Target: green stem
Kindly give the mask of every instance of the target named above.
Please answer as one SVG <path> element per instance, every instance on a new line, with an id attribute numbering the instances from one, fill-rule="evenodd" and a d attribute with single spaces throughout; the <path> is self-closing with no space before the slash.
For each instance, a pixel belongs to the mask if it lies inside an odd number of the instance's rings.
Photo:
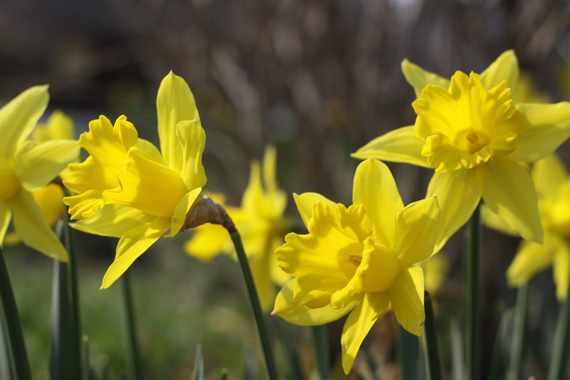
<path id="1" fill-rule="evenodd" d="M 468 228 L 467 267 L 467 354 L 468 380 L 478 380 L 479 376 L 479 339 L 480 323 L 479 319 L 480 311 L 480 303 L 479 299 L 480 293 L 479 285 L 480 241 L 481 237 L 480 212 L 480 206 L 477 206 L 469 222 Z"/>
<path id="2" fill-rule="evenodd" d="M 568 360 L 570 341 L 570 291 L 568 297 L 565 303 L 561 304 L 559 314 L 554 340 L 551 363 L 549 371 L 548 380 L 560 380 L 564 378 L 565 370 L 565 366 Z"/>
<path id="3" fill-rule="evenodd" d="M 523 364 L 524 351 L 525 343 L 525 336 L 527 317 L 527 312 L 529 300 L 529 285 L 528 283 L 518 289 L 517 298 L 512 339 L 510 357 L 509 369 L 507 375 L 507 380 L 520 380 Z"/>
<path id="4" fill-rule="evenodd" d="M 81 321 L 79 307 L 79 286 L 77 276 L 77 264 L 75 246 L 75 233 L 68 220 L 66 224 L 67 225 L 66 236 L 66 246 L 69 256 L 69 274 L 71 305 L 72 320 L 74 321 L 73 330 L 73 338 L 77 345 L 80 359 L 81 357 L 81 349 L 83 346 L 83 336 L 81 332 Z M 65 213 L 69 219 L 69 213 L 65 212 Z"/>
<path id="5" fill-rule="evenodd" d="M 1 303 L 0 312 L 0 316 L 4 321 L 5 331 L 8 342 L 8 346 L 11 353 L 15 378 L 19 380 L 31 380 L 31 374 L 23 335 L 15 298 L 12 289 L 2 249 L 0 247 L 0 297 Z"/>
<path id="6" fill-rule="evenodd" d="M 425 323 L 423 337 L 425 348 L 427 376 L 427 380 L 441 380 L 442 378 L 440 361 L 438 348 L 433 309 L 430 295 L 426 290 L 425 295 Z"/>
<path id="7" fill-rule="evenodd" d="M 76 318 L 78 318 L 78 309 L 73 296 L 74 290 L 71 288 L 78 285 L 72 283 L 72 263 L 75 257 L 70 254 L 70 263 L 65 263 L 54 259 L 53 273 L 52 296 L 51 346 L 50 361 L 50 375 L 51 379 L 63 380 L 67 379 L 72 380 L 79 379 L 81 372 L 81 343 L 78 330 L 79 322 Z M 69 232 L 67 228 L 62 229 L 63 225 L 60 221 L 56 229 L 63 244 L 67 246 L 67 251 L 70 252 Z"/>
<path id="8" fill-rule="evenodd" d="M 330 361 L 329 354 L 329 343 L 327 325 L 320 325 L 318 326 L 312 326 L 311 329 L 312 333 L 313 345 L 314 346 L 318 369 L 321 380 L 329 380 L 329 365 Z"/>
<path id="9" fill-rule="evenodd" d="M 230 236 L 235 248 L 246 286 L 253 311 L 257 329 L 262 348 L 269 377 L 270 380 L 278 380 L 277 371 L 268 332 L 265 323 L 258 295 L 255 286 L 253 278 L 247 257 L 245 253 L 239 232 L 234 229 L 233 231 L 229 230 Z"/>
<path id="10" fill-rule="evenodd" d="M 2 317 L 0 320 L 0 379 L 13 380 L 15 379 L 12 356 L 8 339 L 4 318 Z"/>
<path id="11" fill-rule="evenodd" d="M 398 337 L 397 353 L 400 366 L 402 380 L 417 380 L 417 369 L 419 345 L 418 337 L 404 330 L 401 325 L 398 324 L 398 328 L 399 332 Z"/>
<path id="12" fill-rule="evenodd" d="M 124 318 L 124 324 L 127 348 L 127 361 L 128 367 L 127 378 L 130 380 L 138 380 L 142 378 L 138 350 L 136 335 L 135 320 L 128 272 L 125 272 L 121 277 L 122 303 Z"/>
<path id="13" fill-rule="evenodd" d="M 285 352 L 287 358 L 289 373 L 289 378 L 294 379 L 303 380 L 304 377 L 302 373 L 297 353 L 293 347 L 291 343 L 284 325 L 285 321 L 280 318 L 275 319 L 281 343 Z"/>

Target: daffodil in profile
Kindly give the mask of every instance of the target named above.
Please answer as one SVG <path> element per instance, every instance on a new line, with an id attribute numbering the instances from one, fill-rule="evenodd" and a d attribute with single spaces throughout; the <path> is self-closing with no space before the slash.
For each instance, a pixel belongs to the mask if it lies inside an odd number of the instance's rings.
<path id="1" fill-rule="evenodd" d="M 104 115 L 90 123 L 89 132 L 80 136 L 79 143 L 90 155 L 83 163 L 69 165 L 70 177 L 64 184 L 75 194 L 64 199 L 72 218 L 78 221 L 73 224 L 76 229 L 95 234 L 120 238 L 116 252 L 116 257 L 103 278 L 102 288 L 107 288 L 123 274 L 133 262 L 162 236 L 171 237 L 177 234 L 184 223 L 186 214 L 201 191 L 206 179 L 202 161 L 202 155 L 205 143 L 205 133 L 201 125 L 194 98 L 187 84 L 182 78 L 170 73 L 162 81 L 157 96 L 158 130 L 161 148 L 160 152 L 152 143 L 139 137 L 134 125 L 121 115 L 113 125 Z"/>
<path id="2" fill-rule="evenodd" d="M 567 300 L 570 280 L 570 176 L 561 161 L 556 156 L 552 155 L 535 163 L 532 172 L 532 176 L 535 182 L 539 201 L 539 210 L 545 233 L 543 245 L 528 241 L 523 241 L 513 261 L 507 271 L 507 281 L 512 286 L 521 286 L 525 284 L 537 273 L 551 266 L 553 267 L 554 280 L 556 284 L 556 297 L 561 302 Z M 485 212 L 483 216 L 486 224 L 503 232 L 510 234 L 514 232 L 491 213 Z"/>
<path id="3" fill-rule="evenodd" d="M 49 100 L 48 86 L 36 86 L 25 91 L 0 109 L 0 170 L 0 242 L 3 242 L 9 224 L 12 218 L 15 230 L 26 245 L 51 257 L 64 261 L 68 260 L 67 252 L 53 232 L 33 193 L 46 186 L 71 162 L 78 158 L 79 148 L 77 141 L 59 139 L 40 142 L 27 139 L 33 131 Z"/>
<path id="4" fill-rule="evenodd" d="M 249 184 L 244 193 L 240 207 L 224 206 L 240 233 L 248 258 L 263 310 L 269 310 L 273 303 L 275 294 L 275 284 L 282 286 L 290 277 L 279 268 L 274 253 L 276 248 L 282 244 L 284 235 L 288 232 L 289 224 L 283 216 L 287 201 L 286 193 L 278 187 L 276 175 L 276 148 L 270 145 L 266 150 L 262 164 L 255 160 L 251 165 Z M 233 246 L 225 228 L 220 225 L 207 223 L 194 229 L 194 236 L 184 246 L 185 252 L 206 262 L 221 252 L 234 253 Z M 212 198 L 220 204 L 224 203 L 223 196 L 213 194 Z"/>
<path id="5" fill-rule="evenodd" d="M 482 198 L 488 207 L 526 239 L 541 242 L 543 238 L 543 232 L 538 212 L 536 192 L 526 165 L 550 154 L 570 136 L 570 103 L 565 102 L 554 104 L 520 103 L 518 99 L 519 75 L 518 63 L 514 51 L 506 51 L 480 75 L 473 72 L 469 75 L 458 71 L 448 80 L 422 69 L 406 60 L 402 64 L 402 70 L 406 79 L 414 88 L 417 98 L 412 104 L 417 116 L 415 124 L 392 131 L 373 140 L 352 155 L 357 158 L 363 159 L 371 157 L 390 161 L 408 163 L 435 169 L 435 173 L 428 186 L 427 196 L 437 194 L 442 212 L 442 229 L 437 245 L 439 249 L 451 235 L 468 220 Z"/>
<path id="6" fill-rule="evenodd" d="M 288 282 L 277 296 L 273 313 L 292 323 L 302 325 L 320 325 L 336 320 L 349 313 L 342 334 L 342 362 L 345 373 L 349 372 L 362 342 L 375 321 L 391 307 L 403 328 L 415 335 L 421 335 L 425 319 L 424 304 L 424 280 L 422 268 L 417 264 L 432 255 L 438 231 L 440 211 L 436 197 L 432 197 L 404 206 L 393 178 L 387 166 L 378 160 L 369 159 L 359 165 L 354 176 L 353 205 L 347 208 L 315 193 L 295 195 L 296 204 L 309 233 L 305 235 L 290 233 L 285 238 L 286 243 L 276 251 L 278 262 L 282 269 L 295 278 Z"/>

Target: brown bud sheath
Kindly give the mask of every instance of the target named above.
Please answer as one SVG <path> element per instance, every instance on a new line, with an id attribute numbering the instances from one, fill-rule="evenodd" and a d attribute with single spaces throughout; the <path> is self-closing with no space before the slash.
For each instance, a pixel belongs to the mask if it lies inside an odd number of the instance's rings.
<path id="1" fill-rule="evenodd" d="M 206 223 L 217 224 L 222 225 L 231 234 L 237 231 L 235 226 L 232 220 L 223 206 L 213 200 L 206 195 L 205 195 L 195 201 L 186 215 L 184 224 L 179 231 L 183 231 L 187 229 L 197 227 Z"/>

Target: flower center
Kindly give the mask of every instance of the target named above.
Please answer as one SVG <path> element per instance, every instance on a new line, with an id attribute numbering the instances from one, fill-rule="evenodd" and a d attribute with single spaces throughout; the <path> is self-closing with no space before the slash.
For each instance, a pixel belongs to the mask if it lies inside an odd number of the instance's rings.
<path id="1" fill-rule="evenodd" d="M 459 132 L 455 138 L 453 145 L 466 152 L 473 154 L 477 152 L 490 143 L 489 139 L 484 133 L 480 132 L 470 129 Z"/>
<path id="2" fill-rule="evenodd" d="M 18 193 L 21 187 L 20 181 L 16 176 L 12 165 L 7 163 L 0 162 L 0 201 L 3 201 L 13 199 Z"/>
<path id="3" fill-rule="evenodd" d="M 421 154 L 427 158 L 428 164 L 438 172 L 445 172 L 463 168 L 470 169 L 485 163 L 495 157 L 509 155 L 515 148 L 513 140 L 525 131 L 527 120 L 512 104 L 511 91 L 504 82 L 489 90 L 484 87 L 478 74 L 472 73 L 468 76 L 458 71 L 451 79 L 451 84 L 448 90 L 438 86 L 427 86 L 422 92 L 422 98 L 415 101 L 413 105 L 417 115 L 415 126 L 415 136 L 425 142 Z"/>

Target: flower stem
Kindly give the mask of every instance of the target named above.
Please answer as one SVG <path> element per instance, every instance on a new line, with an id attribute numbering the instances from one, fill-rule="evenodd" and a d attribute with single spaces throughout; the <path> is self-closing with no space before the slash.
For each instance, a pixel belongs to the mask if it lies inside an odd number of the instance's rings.
<path id="1" fill-rule="evenodd" d="M 133 306 L 128 272 L 125 272 L 121 277 L 122 302 L 124 318 L 124 324 L 127 348 L 127 359 L 128 367 L 127 378 L 130 380 L 137 380 L 142 378 L 137 344 L 135 322 Z"/>
<path id="2" fill-rule="evenodd" d="M 510 357 L 509 369 L 507 375 L 507 380 L 519 380 L 521 377 L 521 373 L 523 365 L 523 360 L 525 344 L 525 336 L 527 316 L 527 312 L 529 300 L 529 285 L 528 283 L 518 289 L 517 298 L 512 339 Z"/>
<path id="3" fill-rule="evenodd" d="M 51 342 L 50 365 L 50 375 L 52 379 L 70 380 L 79 379 L 81 371 L 81 351 L 79 311 L 77 305 L 77 283 L 75 275 L 75 257 L 72 244 L 70 240 L 71 232 L 68 228 L 64 227 L 63 222 L 59 222 L 56 229 L 69 254 L 69 263 L 54 260 L 53 271 L 52 300 Z"/>
<path id="4" fill-rule="evenodd" d="M 435 325 L 433 309 L 430 295 L 426 290 L 424 300 L 425 314 L 426 316 L 425 321 L 424 332 L 422 335 L 424 343 L 425 349 L 426 361 L 425 359 L 427 374 L 427 380 L 440 380 L 442 379 L 440 362 Z"/>
<path id="5" fill-rule="evenodd" d="M 265 323 L 258 295 L 255 286 L 253 278 L 247 257 L 245 253 L 239 232 L 234 227 L 232 230 L 228 229 L 230 236 L 235 248 L 246 286 L 253 311 L 256 324 L 269 377 L 270 380 L 278 380 L 277 371 L 268 332 Z"/>
<path id="6" fill-rule="evenodd" d="M 11 352 L 14 374 L 16 379 L 21 380 L 31 380 L 31 374 L 21 326 L 18 312 L 2 250 L 0 247 L 0 302 L 1 300 L 0 317 L 3 319 L 5 328 L 4 332 L 8 342 L 7 346 Z"/>
<path id="7" fill-rule="evenodd" d="M 313 343 L 314 348 L 318 366 L 318 370 L 321 380 L 325 380 L 329 379 L 329 365 L 330 361 L 329 356 L 329 347 L 327 325 L 320 325 L 318 326 L 313 326 L 311 327 Z"/>
<path id="8" fill-rule="evenodd" d="M 565 370 L 565 366 L 568 360 L 570 341 L 570 293 L 565 303 L 561 304 L 555 335 L 551 362 L 549 370 L 548 380 L 560 380 L 564 378 Z"/>
<path id="9" fill-rule="evenodd" d="M 417 380 L 417 369 L 419 345 L 418 337 L 406 331 L 402 326 L 398 324 L 398 338 L 397 353 L 400 366 L 402 380 Z"/>
<path id="10" fill-rule="evenodd" d="M 480 206 L 477 206 L 469 222 L 468 228 L 467 267 L 467 354 L 468 380 L 477 380 L 479 375 L 479 339 L 480 323 L 479 319 L 480 311 L 480 303 L 479 299 L 480 293 L 479 286 L 480 236 L 481 232 L 480 219 Z"/>

